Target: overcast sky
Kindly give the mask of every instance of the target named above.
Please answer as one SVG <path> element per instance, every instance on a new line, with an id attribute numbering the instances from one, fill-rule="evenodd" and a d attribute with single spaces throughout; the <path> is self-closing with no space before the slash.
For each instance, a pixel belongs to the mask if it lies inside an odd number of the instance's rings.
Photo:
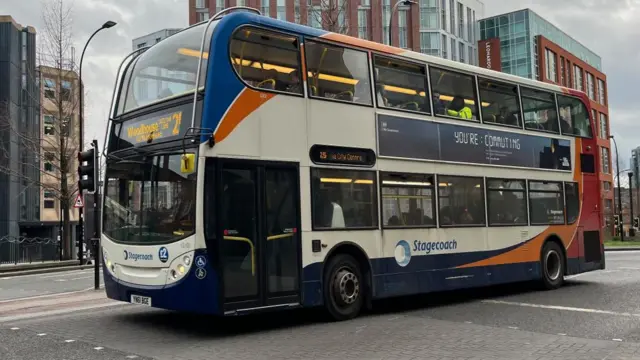
<path id="1" fill-rule="evenodd" d="M 628 164 L 631 149 L 640 145 L 640 120 L 635 117 L 639 110 L 633 108 L 637 101 L 635 88 L 640 84 L 640 69 L 634 63 L 640 59 L 640 46 L 637 42 L 640 29 L 634 21 L 640 13 L 640 0 L 538 0 L 534 3 L 522 0 L 485 0 L 485 17 L 529 7 L 601 56 L 604 71 L 608 78 L 611 132 L 618 140 L 621 166 Z M 112 20 L 118 23 L 116 27 L 101 32 L 92 41 L 86 53 L 83 68 L 83 76 L 87 92 L 86 105 L 86 126 L 85 137 L 89 139 L 97 137 L 102 147 L 109 104 L 117 68 L 120 62 L 131 50 L 131 39 L 164 28 L 188 26 L 188 0 L 73 0 L 74 23 L 73 34 L 78 54 L 90 34 L 107 20 Z M 0 13 L 11 15 L 20 24 L 33 26 L 37 29 L 42 27 L 41 0 L 1 0 Z"/>

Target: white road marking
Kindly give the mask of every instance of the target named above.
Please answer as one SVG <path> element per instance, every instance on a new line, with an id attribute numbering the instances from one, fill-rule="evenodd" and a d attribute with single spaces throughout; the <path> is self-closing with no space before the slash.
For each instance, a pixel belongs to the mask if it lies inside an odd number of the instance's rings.
<path id="1" fill-rule="evenodd" d="M 98 351 L 105 349 L 102 347 L 95 347 L 94 349 Z"/>
<path id="2" fill-rule="evenodd" d="M 125 357 L 129 359 L 135 359 L 139 357 L 136 355 L 129 355 Z"/>
<path id="3" fill-rule="evenodd" d="M 68 280 L 64 279 L 57 279 L 53 281 L 60 282 L 65 282 Z"/>
<path id="4" fill-rule="evenodd" d="M 85 276 L 87 277 L 83 277 L 68 279 L 68 281 L 74 281 L 84 279 L 89 279 L 94 277 L 92 276 Z"/>
<path id="5" fill-rule="evenodd" d="M 518 328 L 519 327 L 512 326 L 508 326 L 509 329 L 512 329 L 517 330 Z"/>
<path id="6" fill-rule="evenodd" d="M 568 334 L 564 333 L 558 333 L 559 336 L 565 336 Z"/>
<path id="7" fill-rule="evenodd" d="M 21 329 L 17 327 L 13 327 L 11 328 L 10 329 L 10 330 L 15 331 Z"/>
<path id="8" fill-rule="evenodd" d="M 29 314 L 9 316 L 5 317 L 0 317 L 0 323 L 9 322 L 16 322 L 14 321 L 50 316 L 71 313 L 79 311 L 97 309 L 118 306 L 127 306 L 129 303 L 121 302 L 115 302 L 85 306 L 73 307 L 65 309 L 45 311 L 41 312 L 37 312 Z"/>
<path id="9" fill-rule="evenodd" d="M 613 338 L 615 339 L 611 339 L 614 341 L 621 342 L 622 340 L 623 339 Z"/>
<path id="10" fill-rule="evenodd" d="M 71 339 L 67 340 L 65 340 L 65 343 L 71 343 L 76 341 L 72 339 Z"/>
<path id="11" fill-rule="evenodd" d="M 605 310 L 571 307 L 564 306 L 546 305 L 527 303 L 505 301 L 495 300 L 483 300 L 480 302 L 485 303 L 501 305 L 509 305 L 516 306 L 537 308 L 557 310 L 580 312 L 611 315 L 630 317 L 640 317 L 640 314 L 636 313 L 617 312 L 613 311 Z"/>
<path id="12" fill-rule="evenodd" d="M 48 334 L 45 333 L 39 333 L 41 334 L 37 334 L 37 336 L 44 336 Z"/>
<path id="13" fill-rule="evenodd" d="M 466 324 L 472 324 L 472 322 L 470 321 L 465 321 Z"/>
<path id="14" fill-rule="evenodd" d="M 626 270 L 640 270 L 640 267 L 620 267 L 617 269 Z"/>

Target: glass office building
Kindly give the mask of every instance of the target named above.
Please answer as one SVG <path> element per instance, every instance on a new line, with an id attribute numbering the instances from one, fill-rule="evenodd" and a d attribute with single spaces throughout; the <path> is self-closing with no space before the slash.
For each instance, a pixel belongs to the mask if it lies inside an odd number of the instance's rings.
<path id="1" fill-rule="evenodd" d="M 602 72 L 601 58 L 583 45 L 552 24 L 529 9 L 525 9 L 514 12 L 483 19 L 479 21 L 480 35 L 480 41 L 498 38 L 500 42 L 501 71 L 508 73 L 533 79 L 537 79 L 538 69 L 538 51 L 535 37 L 541 35 L 556 44 L 598 70 Z"/>

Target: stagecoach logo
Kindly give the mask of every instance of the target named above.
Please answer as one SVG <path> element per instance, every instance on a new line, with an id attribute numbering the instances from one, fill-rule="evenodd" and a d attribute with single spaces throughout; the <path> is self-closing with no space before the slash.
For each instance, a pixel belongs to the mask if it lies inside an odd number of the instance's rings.
<path id="1" fill-rule="evenodd" d="M 135 253 L 125 250 L 124 251 L 124 259 L 125 261 L 130 259 L 134 261 L 139 261 L 137 260 L 145 261 L 149 261 L 153 260 L 153 258 L 152 254 L 143 254 Z"/>
<path id="2" fill-rule="evenodd" d="M 395 259 L 399 266 L 404 267 L 408 265 L 410 261 L 411 257 L 411 251 L 410 246 L 408 242 L 404 240 L 400 240 L 397 244 L 395 250 Z"/>

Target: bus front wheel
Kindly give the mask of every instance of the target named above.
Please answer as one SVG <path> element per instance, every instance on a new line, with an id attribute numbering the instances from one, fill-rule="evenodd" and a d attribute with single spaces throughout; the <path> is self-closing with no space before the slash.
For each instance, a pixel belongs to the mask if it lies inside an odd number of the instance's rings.
<path id="1" fill-rule="evenodd" d="M 338 254 L 330 258 L 325 268 L 323 291 L 325 307 L 333 319 L 340 321 L 354 318 L 358 315 L 363 305 L 364 290 L 364 284 L 361 270 L 359 264 L 352 256 L 345 254 Z"/>
<path id="2" fill-rule="evenodd" d="M 559 288 L 564 283 L 565 263 L 563 253 L 559 245 L 553 241 L 548 241 L 543 248 L 541 261 L 543 286 L 548 290 Z"/>

